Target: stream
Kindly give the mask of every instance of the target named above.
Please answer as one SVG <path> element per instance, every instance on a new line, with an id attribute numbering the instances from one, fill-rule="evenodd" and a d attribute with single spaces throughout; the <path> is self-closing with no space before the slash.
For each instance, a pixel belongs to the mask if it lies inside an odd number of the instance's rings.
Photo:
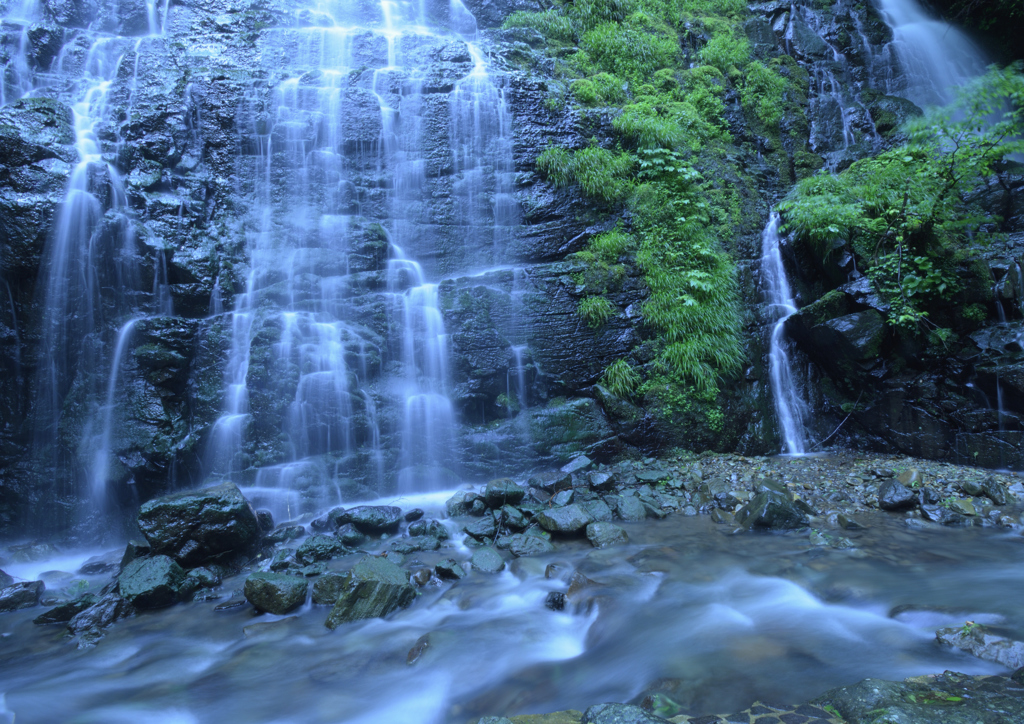
<path id="1" fill-rule="evenodd" d="M 846 532 L 858 547 L 848 550 L 814 548 L 800 535 L 732 534 L 706 517 L 671 516 L 663 520 L 621 524 L 631 538 L 630 545 L 597 551 L 584 540 L 568 542 L 548 557 L 516 559 L 499 574 L 473 573 L 455 584 L 427 584 L 413 605 L 386 619 L 349 624 L 331 633 L 323 625 L 328 609 L 307 603 L 294 616 L 255 616 L 248 604 L 217 613 L 212 609 L 241 587 L 243 577 L 224 580 L 222 599 L 185 604 L 118 622 L 97 647 L 80 650 L 66 642 L 64 626 L 34 626 L 36 608 L 0 618 L 0 721 L 90 723 L 145 722 L 464 722 L 483 715 L 540 713 L 613 701 L 638 701 L 653 691 L 668 697 L 687 714 L 723 713 L 744 708 L 756 700 L 793 703 L 869 676 L 893 680 L 950 669 L 973 674 L 1002 672 L 1000 667 L 938 646 L 934 630 L 971 621 L 998 625 L 1010 633 L 1024 631 L 1024 582 L 1018 574 L 1024 554 L 1019 535 L 985 529 L 910 531 L 899 517 L 868 513 L 861 516 L 867 530 Z M 6 567 L 12 575 L 30 579 L 54 567 L 75 568 L 86 554 Z M 544 607 L 548 592 L 565 590 L 573 569 L 590 580 L 559 613 Z M 452 555 L 452 550 L 408 556 L 404 563 L 415 571 L 417 559 L 428 565 Z M 411 500 L 435 514 L 443 494 Z M 454 557 L 463 558 L 471 551 L 460 543 Z M 348 556 L 336 562 L 348 567 L 360 556 Z"/>

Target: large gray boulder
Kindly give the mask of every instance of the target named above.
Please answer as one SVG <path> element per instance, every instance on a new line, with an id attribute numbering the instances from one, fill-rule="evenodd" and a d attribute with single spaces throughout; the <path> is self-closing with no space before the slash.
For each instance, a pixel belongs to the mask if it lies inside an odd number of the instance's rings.
<path id="1" fill-rule="evenodd" d="M 68 629 L 73 633 L 78 634 L 94 629 L 101 629 L 119 620 L 136 615 L 136 608 L 120 595 L 112 593 L 106 595 L 93 605 L 74 616 L 68 623 Z"/>
<path id="2" fill-rule="evenodd" d="M 180 588 L 186 576 L 185 572 L 174 560 L 167 556 L 160 555 L 149 558 L 136 559 L 128 564 L 118 576 L 118 586 L 121 596 L 138 609 L 151 609 L 169 606 L 178 601 Z"/>
<path id="3" fill-rule="evenodd" d="M 92 594 L 85 594 L 79 598 L 54 606 L 33 619 L 33 624 L 42 625 L 61 623 L 66 624 L 78 614 L 85 610 L 96 603 L 96 597 Z"/>
<path id="4" fill-rule="evenodd" d="M 235 484 L 225 483 L 217 486 L 175 494 L 155 499 L 143 504 L 139 514 L 139 528 L 155 552 L 173 557 L 182 565 L 191 567 L 218 555 L 235 551 L 245 551 L 258 541 L 261 531 L 255 512 Z"/>
<path id="5" fill-rule="evenodd" d="M 544 539 L 534 535 L 522 534 L 516 534 L 509 537 L 508 550 L 517 557 L 522 557 L 539 555 L 543 555 L 554 551 L 554 547 L 551 543 Z"/>
<path id="6" fill-rule="evenodd" d="M 504 478 L 493 480 L 487 483 L 484 491 L 483 496 L 488 506 L 492 508 L 499 508 L 504 505 L 516 505 L 522 501 L 526 493 L 526 489 L 520 486 L 510 479 Z"/>
<path id="7" fill-rule="evenodd" d="M 352 570 L 346 573 L 342 592 L 324 624 L 332 630 L 345 623 L 368 618 L 383 617 L 410 604 L 416 595 L 407 572 L 386 558 L 367 556 L 355 565 Z"/>
<path id="8" fill-rule="evenodd" d="M 258 610 L 277 615 L 282 615 L 302 605 L 305 601 L 308 584 L 305 578 L 294 576 L 268 572 L 252 573 L 246 580 L 243 591 L 246 599 Z"/>
<path id="9" fill-rule="evenodd" d="M 588 539 L 595 548 L 603 548 L 628 543 L 628 536 L 626 532 L 618 526 L 608 522 L 595 522 L 589 524 L 586 529 L 586 534 Z"/>
<path id="10" fill-rule="evenodd" d="M 553 533 L 570 534 L 581 533 L 593 519 L 590 513 L 580 505 L 572 504 L 564 507 L 551 509 L 538 514 L 535 519 L 543 529 Z"/>

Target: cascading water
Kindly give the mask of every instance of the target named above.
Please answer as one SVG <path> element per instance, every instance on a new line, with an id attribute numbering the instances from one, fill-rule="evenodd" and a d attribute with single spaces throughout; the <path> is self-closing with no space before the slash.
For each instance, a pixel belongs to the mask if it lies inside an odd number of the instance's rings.
<path id="1" fill-rule="evenodd" d="M 762 235 L 762 248 L 761 271 L 772 323 L 769 344 L 769 372 L 773 396 L 785 453 L 795 455 L 806 453 L 806 438 L 805 423 L 807 408 L 794 379 L 790 358 L 789 346 L 785 336 L 785 321 L 798 311 L 786 276 L 780 249 L 780 215 L 773 211 Z"/>
<path id="2" fill-rule="evenodd" d="M 895 62 L 889 66 L 899 74 L 890 74 L 885 80 L 887 93 L 903 96 L 922 107 L 945 104 L 954 99 L 954 90 L 984 72 L 987 62 L 984 54 L 970 38 L 956 27 L 930 16 L 916 0 L 877 0 L 878 6 L 894 37 L 885 50 Z"/>
<path id="3" fill-rule="evenodd" d="M 382 2 L 378 5 L 323 0 L 298 13 L 296 25 L 265 31 L 261 50 L 280 77 L 269 93 L 255 86 L 241 129 L 253 168 L 255 204 L 247 226 L 251 269 L 244 294 L 235 297 L 223 416 L 216 424 L 207 458 L 213 473 L 249 480 L 248 494 L 273 510 L 291 514 L 302 501 L 317 506 L 397 484 L 398 491 L 409 492 L 449 487 L 458 477 L 457 414 L 450 397 L 449 338 L 442 315 L 440 282 L 447 276 L 500 259 L 519 216 L 511 192 L 513 180 L 508 112 L 474 40 L 475 19 L 459 2 L 449 8 L 450 31 L 430 27 L 419 3 Z M 425 76 L 425 58 L 445 57 L 458 75 L 450 79 Z M 280 429 L 279 442 L 257 449 L 273 427 Z M 285 408 L 274 400 L 291 399 Z"/>

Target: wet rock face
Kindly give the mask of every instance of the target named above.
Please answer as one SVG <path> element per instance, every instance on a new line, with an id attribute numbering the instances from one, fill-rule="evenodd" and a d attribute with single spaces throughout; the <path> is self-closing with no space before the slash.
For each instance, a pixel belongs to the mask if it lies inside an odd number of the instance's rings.
<path id="1" fill-rule="evenodd" d="M 32 582 L 21 582 L 12 584 L 0 589 L 0 612 L 11 611 L 38 606 L 40 596 L 45 588 L 45 584 L 41 580 Z"/>
<path id="2" fill-rule="evenodd" d="M 179 591 L 186 576 L 185 571 L 173 560 L 167 556 L 155 556 L 151 558 L 137 559 L 128 564 L 118 576 L 118 589 L 122 597 L 139 609 L 149 609 L 166 607 L 177 602 L 179 597 Z"/>
<path id="3" fill-rule="evenodd" d="M 218 486 L 167 496 L 144 503 L 139 514 L 139 527 L 155 552 L 170 556 L 183 565 L 190 566 L 221 554 L 246 550 L 260 538 L 260 528 L 255 513 L 236 485 L 225 483 Z"/>
<path id="4" fill-rule="evenodd" d="M 244 594 L 247 600 L 260 611 L 278 615 L 282 615 L 297 608 L 305 602 L 308 585 L 307 580 L 303 577 L 271 573 L 254 573 L 247 578 L 244 587 Z"/>
<path id="5" fill-rule="evenodd" d="M 385 558 L 368 556 L 355 565 L 352 570 L 345 574 L 344 589 L 324 624 L 331 630 L 345 623 L 367 618 L 384 617 L 395 610 L 409 606 L 416 594 L 415 589 L 409 582 L 409 573 Z"/>
<path id="6" fill-rule="evenodd" d="M 754 528 L 784 530 L 806 527 L 809 523 L 806 513 L 798 508 L 795 504 L 787 495 L 774 491 L 767 491 L 758 494 L 746 505 L 736 512 L 735 518 L 737 523 L 748 529 Z"/>

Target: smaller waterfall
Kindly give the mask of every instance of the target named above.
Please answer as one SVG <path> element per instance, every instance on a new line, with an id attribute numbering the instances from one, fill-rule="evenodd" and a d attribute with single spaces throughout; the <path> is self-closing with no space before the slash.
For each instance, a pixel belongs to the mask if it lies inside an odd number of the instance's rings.
<path id="1" fill-rule="evenodd" d="M 2 23 L 20 28 L 16 44 L 8 42 L 6 53 L 7 60 L 3 65 L 3 74 L 0 78 L 0 106 L 23 97 L 33 90 L 34 86 L 33 72 L 29 62 L 29 33 L 33 25 L 41 19 L 42 12 L 40 0 L 16 0 L 9 5 L 9 11 L 3 18 Z"/>
<path id="2" fill-rule="evenodd" d="M 769 358 L 769 372 L 772 392 L 784 443 L 784 453 L 799 455 L 806 453 L 805 415 L 807 406 L 801 397 L 793 377 L 784 327 L 786 320 L 798 311 L 785 273 L 780 250 L 780 215 L 773 211 L 769 221 L 762 234 L 762 254 L 761 265 L 763 282 L 771 317 L 774 321 L 770 335 Z"/>
<path id="3" fill-rule="evenodd" d="M 878 0 L 878 5 L 883 17 L 892 30 L 894 38 L 887 50 L 894 54 L 900 73 L 888 79 L 886 92 L 907 97 L 919 106 L 944 105 L 953 100 L 955 89 L 984 72 L 987 62 L 983 52 L 960 30 L 948 23 L 931 17 L 916 0 Z"/>

